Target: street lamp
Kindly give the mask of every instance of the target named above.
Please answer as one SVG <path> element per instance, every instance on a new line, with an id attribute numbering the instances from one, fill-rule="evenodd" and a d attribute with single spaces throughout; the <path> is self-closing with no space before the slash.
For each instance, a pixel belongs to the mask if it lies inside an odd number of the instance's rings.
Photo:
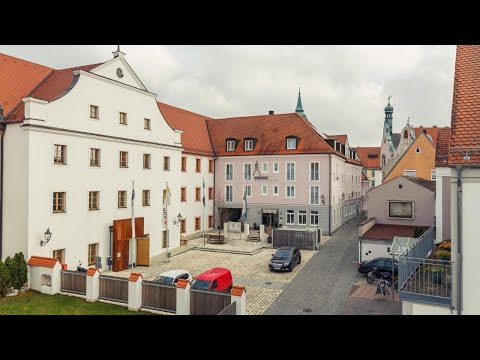
<path id="1" fill-rule="evenodd" d="M 45 233 L 44 232 L 45 240 L 46 241 L 42 240 L 41 239 L 40 246 L 43 246 L 47 244 L 50 241 L 52 234 L 48 227 Z"/>
<path id="2" fill-rule="evenodd" d="M 181 221 L 182 220 L 182 216 L 180 212 L 177 216 L 177 220 L 175 221 L 174 219 L 174 225 L 178 225 Z"/>

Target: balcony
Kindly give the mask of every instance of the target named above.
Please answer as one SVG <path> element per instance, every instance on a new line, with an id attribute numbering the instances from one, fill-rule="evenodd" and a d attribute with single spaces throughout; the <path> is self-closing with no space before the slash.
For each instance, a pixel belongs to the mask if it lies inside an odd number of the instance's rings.
<path id="1" fill-rule="evenodd" d="M 401 300 L 411 301 L 443 306 L 451 307 L 452 301 L 451 291 L 452 287 L 452 261 L 438 260 L 430 258 L 433 252 L 435 235 L 433 226 L 419 238 L 401 254 L 398 260 L 399 292 Z"/>

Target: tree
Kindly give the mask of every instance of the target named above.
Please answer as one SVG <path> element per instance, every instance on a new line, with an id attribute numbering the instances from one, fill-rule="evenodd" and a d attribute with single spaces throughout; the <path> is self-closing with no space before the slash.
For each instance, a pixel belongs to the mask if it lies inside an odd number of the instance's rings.
<path id="1" fill-rule="evenodd" d="M 16 284 L 12 284 L 16 289 L 20 289 L 27 281 L 27 277 L 28 273 L 27 264 L 24 256 L 22 252 L 20 252 L 16 254 L 15 253 L 14 260 L 16 267 L 17 277 L 16 281 L 17 280 Z"/>
<path id="2" fill-rule="evenodd" d="M 0 259 L 0 296 L 2 297 L 6 295 L 7 290 L 10 286 L 10 274 L 8 269 L 2 261 Z"/>

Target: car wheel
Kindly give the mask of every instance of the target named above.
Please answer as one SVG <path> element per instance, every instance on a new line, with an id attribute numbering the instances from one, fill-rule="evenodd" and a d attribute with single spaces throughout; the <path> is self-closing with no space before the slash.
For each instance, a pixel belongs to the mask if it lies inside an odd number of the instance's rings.
<path id="1" fill-rule="evenodd" d="M 373 284 L 374 282 L 374 281 L 373 277 L 369 276 L 367 277 L 367 281 L 369 284 Z"/>
<path id="2" fill-rule="evenodd" d="M 301 264 L 301 257 L 299 257 L 298 265 L 299 264 Z"/>
<path id="3" fill-rule="evenodd" d="M 291 264 L 288 269 L 288 272 L 292 272 L 293 270 L 293 264 Z"/>

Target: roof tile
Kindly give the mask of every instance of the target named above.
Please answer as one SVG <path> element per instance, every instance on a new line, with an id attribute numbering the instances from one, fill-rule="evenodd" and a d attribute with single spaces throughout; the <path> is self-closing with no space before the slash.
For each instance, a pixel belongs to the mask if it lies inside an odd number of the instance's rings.
<path id="1" fill-rule="evenodd" d="M 413 237 L 414 232 L 416 228 L 422 228 L 426 230 L 430 227 L 426 226 L 420 226 L 400 225 L 378 224 L 374 224 L 361 238 L 365 239 L 386 240 L 393 240 L 395 236 L 404 237 Z"/>
<path id="2" fill-rule="evenodd" d="M 43 267 L 52 268 L 57 264 L 58 260 L 54 258 L 43 257 L 35 256 L 31 256 L 28 262 L 28 265 L 33 266 L 38 266 Z"/>
<path id="3" fill-rule="evenodd" d="M 380 167 L 380 158 L 381 148 L 379 147 L 358 147 L 354 149 L 358 152 L 357 153 L 359 158 L 364 167 L 368 169 L 379 169 Z"/>

